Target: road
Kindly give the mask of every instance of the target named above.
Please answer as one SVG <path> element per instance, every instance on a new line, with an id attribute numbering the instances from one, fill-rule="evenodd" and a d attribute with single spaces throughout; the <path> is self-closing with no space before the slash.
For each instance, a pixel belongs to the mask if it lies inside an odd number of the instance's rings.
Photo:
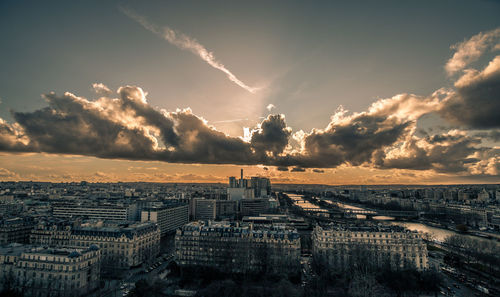
<path id="1" fill-rule="evenodd" d="M 111 281 L 109 287 L 106 292 L 102 291 L 102 296 L 107 297 L 116 297 L 125 296 L 130 290 L 134 288 L 136 282 L 142 279 L 146 280 L 150 282 L 158 278 L 158 274 L 164 270 L 165 270 L 169 262 L 174 258 L 174 254 L 170 254 L 164 257 L 162 256 L 157 257 L 154 263 L 161 263 L 155 268 L 151 265 L 143 268 L 143 267 L 134 268 L 128 271 L 128 276 L 124 279 L 120 281 Z"/>

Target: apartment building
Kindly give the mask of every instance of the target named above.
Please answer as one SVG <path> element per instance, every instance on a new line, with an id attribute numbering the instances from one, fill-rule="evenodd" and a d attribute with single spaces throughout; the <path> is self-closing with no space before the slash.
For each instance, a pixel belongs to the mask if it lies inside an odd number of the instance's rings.
<path id="1" fill-rule="evenodd" d="M 238 225 L 237 223 L 223 222 L 203 222 L 199 221 L 190 223 L 177 230 L 175 241 L 178 264 L 182 267 L 197 266 L 208 267 L 226 272 L 243 273 L 248 272 L 252 273 L 279 272 L 293 273 L 300 268 L 300 239 L 297 231 L 283 226 L 274 226 L 270 225 L 255 227 L 251 224 Z"/>
<path id="2" fill-rule="evenodd" d="M 55 224 L 40 224 L 35 228 L 31 237 L 31 244 L 38 245 L 44 245 L 56 247 L 86 248 L 92 245 L 96 245 L 101 249 L 102 257 L 102 268 L 106 270 L 125 269 L 152 261 L 160 253 L 160 230 L 157 224 L 149 222 L 139 223 L 108 223 L 99 222 L 76 225 L 66 224 L 59 223 Z"/>
<path id="3" fill-rule="evenodd" d="M 57 249 L 40 247 L 26 246 L 18 244 L 14 244 L 0 249 L 0 281 L 3 287 L 15 288 L 24 296 L 84 296 L 99 288 L 100 276 L 100 260 L 101 254 L 99 248 L 93 245 L 85 249 Z"/>
<path id="4" fill-rule="evenodd" d="M 428 269 L 427 249 L 426 245 L 420 235 L 416 232 L 410 231 L 398 226 L 375 226 L 365 227 L 343 226 L 334 226 L 324 227 L 316 226 L 312 235 L 312 248 L 314 260 L 318 263 L 324 263 L 333 271 L 343 271 L 355 265 L 374 265 L 380 267 L 389 263 L 392 268 L 412 266 L 420 270 Z"/>
<path id="5" fill-rule="evenodd" d="M 28 218 L 14 217 L 16 218 L 11 218 L 0 220 L 0 245 L 4 245 L 10 243 L 29 243 L 29 239 L 32 229 L 34 225 L 33 221 Z"/>

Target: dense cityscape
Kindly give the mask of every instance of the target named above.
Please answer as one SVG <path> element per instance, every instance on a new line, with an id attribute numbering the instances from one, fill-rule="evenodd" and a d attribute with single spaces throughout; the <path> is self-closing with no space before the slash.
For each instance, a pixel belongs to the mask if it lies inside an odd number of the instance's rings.
<path id="1" fill-rule="evenodd" d="M 500 297 L 500 1 L 472 0 L 367 1 L 239 0 L 152 0 L 18 1 L 0 0 L 0 297 Z"/>
<path id="2" fill-rule="evenodd" d="M 245 178 L 242 169 L 239 177 L 230 177 L 227 184 L 87 183 L 0 182 L 0 275 L 2 296 L 330 296 L 389 296 L 393 295 L 444 296 L 497 296 L 500 288 L 500 185 L 406 186 L 343 186 L 276 184 L 264 177 Z"/>

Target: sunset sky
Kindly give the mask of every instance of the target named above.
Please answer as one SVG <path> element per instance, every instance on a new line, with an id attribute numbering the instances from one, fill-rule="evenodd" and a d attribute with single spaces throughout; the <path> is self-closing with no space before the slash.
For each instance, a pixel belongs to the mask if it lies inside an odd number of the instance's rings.
<path id="1" fill-rule="evenodd" d="M 223 182 L 243 168 L 246 174 L 268 176 L 275 183 L 369 184 L 415 184 L 500 183 L 500 1 L 420 1 L 40 1 L 0 1 L 0 180 L 75 181 Z"/>

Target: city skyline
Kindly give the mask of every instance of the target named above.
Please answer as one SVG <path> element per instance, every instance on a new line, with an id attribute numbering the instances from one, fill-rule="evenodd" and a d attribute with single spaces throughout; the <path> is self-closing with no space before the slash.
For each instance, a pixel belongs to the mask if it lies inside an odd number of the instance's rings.
<path id="1" fill-rule="evenodd" d="M 104 4 L 93 2 L 48 5 L 32 2 L 30 11 L 18 3 L 2 3 L 0 32 L 5 36 L 0 89 L 0 180 L 134 182 L 226 182 L 228 176 L 237 176 L 241 167 L 247 176 L 266 176 L 274 183 L 349 184 L 429 184 L 496 183 L 500 180 L 500 22 L 497 17 L 500 3 L 492 1 L 458 1 L 453 7 L 429 1 L 403 5 L 387 1 L 388 8 L 365 3 L 365 10 L 360 10 L 350 4 L 285 2 L 189 4 L 153 2 L 118 1 Z"/>

